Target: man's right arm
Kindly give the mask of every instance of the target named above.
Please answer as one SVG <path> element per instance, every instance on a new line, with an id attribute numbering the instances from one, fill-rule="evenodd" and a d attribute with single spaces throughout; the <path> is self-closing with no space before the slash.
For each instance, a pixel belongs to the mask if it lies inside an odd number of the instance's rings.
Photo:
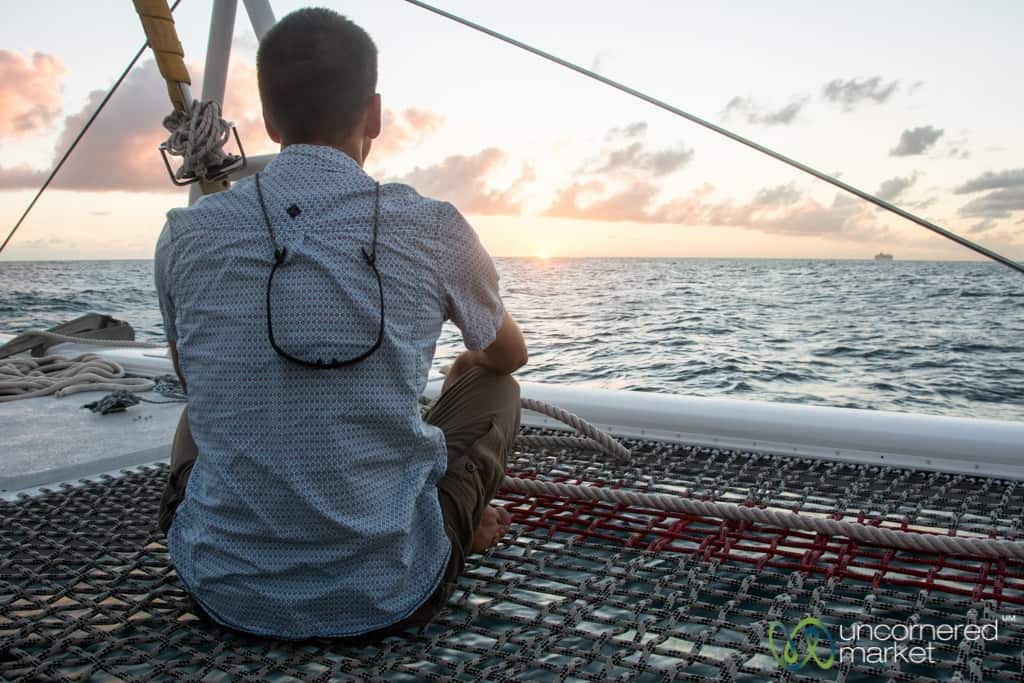
<path id="1" fill-rule="evenodd" d="M 176 346 L 177 336 L 175 317 L 175 309 L 172 296 L 171 265 L 173 258 L 173 244 L 169 222 L 164 227 L 158 239 L 155 251 L 154 264 L 154 276 L 156 289 L 170 355 L 174 369 L 184 390 L 186 389 L 185 381 L 180 365 Z"/>
<path id="2" fill-rule="evenodd" d="M 510 374 L 526 364 L 528 360 L 528 351 L 522 332 L 510 314 L 506 311 L 500 327 L 493 342 L 482 351 L 472 352 L 476 364 L 504 374 Z"/>
<path id="3" fill-rule="evenodd" d="M 484 248 L 474 230 L 452 204 L 442 203 L 440 238 L 442 247 L 436 262 L 446 314 L 462 331 L 467 350 L 458 356 L 448 374 L 446 385 L 471 367 L 484 367 L 503 374 L 509 374 L 526 364 L 528 357 L 526 343 L 518 325 L 505 309 L 500 295 L 499 278 L 491 258 Z"/>
<path id="4" fill-rule="evenodd" d="M 493 342 L 483 350 L 475 351 L 467 349 L 459 355 L 449 370 L 444 383 L 446 388 L 466 371 L 477 366 L 486 368 L 502 374 L 510 374 L 528 363 L 528 352 L 525 340 L 521 331 L 511 315 L 506 311 L 500 327 Z"/>

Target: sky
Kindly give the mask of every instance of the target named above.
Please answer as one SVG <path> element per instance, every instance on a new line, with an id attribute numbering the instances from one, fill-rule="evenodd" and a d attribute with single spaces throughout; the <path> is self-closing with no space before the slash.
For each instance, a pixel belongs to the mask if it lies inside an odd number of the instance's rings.
<path id="1" fill-rule="evenodd" d="M 723 137 L 542 60 L 398 0 L 324 1 L 366 28 L 379 47 L 379 87 L 386 108 L 384 132 L 370 155 L 366 170 L 384 180 L 410 183 L 422 193 L 451 201 L 466 214 L 493 256 L 626 257 L 870 258 L 882 250 L 902 259 L 973 259 L 973 253 Z M 1019 65 L 1024 63 L 1024 4 L 1016 0 L 839 3 L 814 1 L 740 2 L 561 0 L 437 0 L 439 6 L 579 63 L 782 152 L 1018 260 L 1024 260 L 1024 136 L 1020 135 L 1019 112 L 1024 111 Z M 136 14 L 124 0 L 38 1 L 5 5 L 0 30 L 0 239 L 7 234 L 67 145 L 145 38 Z M 128 78 L 21 228 L 0 259 L 150 258 L 167 209 L 187 203 L 187 194 L 169 183 L 156 149 L 166 136 L 160 121 L 171 108 L 162 82 L 148 53 Z M 256 39 L 240 2 L 223 114 L 238 125 L 247 153 L 276 151 L 262 128 L 255 75 Z M 211 5 L 203 0 L 183 0 L 175 17 L 197 94 L 200 90 Z M 278 18 L 302 4 L 273 2 Z"/>

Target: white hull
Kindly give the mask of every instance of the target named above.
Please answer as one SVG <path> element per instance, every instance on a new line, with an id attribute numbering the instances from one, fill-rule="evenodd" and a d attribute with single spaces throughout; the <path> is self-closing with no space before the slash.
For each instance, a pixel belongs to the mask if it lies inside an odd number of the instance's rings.
<path id="1" fill-rule="evenodd" d="M 1024 423 L 726 399 L 596 389 L 522 381 L 522 395 L 556 405 L 578 415 L 617 436 L 813 458 L 1024 480 Z M 154 462 L 154 454 L 167 453 L 173 434 L 177 406 L 133 408 L 127 415 L 151 414 L 147 430 L 121 417 L 96 417 L 85 411 L 68 409 L 68 401 L 76 408 L 94 395 L 87 394 L 61 399 L 33 399 L 17 409 L 0 407 L 0 413 L 18 410 L 18 432 L 51 424 L 59 411 L 64 430 L 22 441 L 35 444 L 33 455 L 42 469 L 31 480 L 53 482 L 67 478 L 56 475 L 74 463 L 76 476 L 82 476 L 83 454 L 52 452 L 63 450 L 90 450 L 73 437 L 77 429 L 95 442 L 97 424 L 110 433 L 110 448 L 101 447 L 104 457 L 95 459 L 97 465 L 115 458 L 119 467 Z M 115 349 L 66 344 L 53 347 L 51 352 L 71 356 L 87 352 L 99 353 L 121 364 L 130 373 L 149 377 L 174 372 L 165 349 Z M 525 413 L 524 425 L 565 429 L 564 425 L 537 414 Z M 433 398 L 440 390 L 441 376 L 430 380 L 426 393 Z M 127 431 L 135 434 L 136 443 L 124 443 Z M 45 479 L 49 469 L 57 478 Z M 0 343 L 11 337 L 0 333 Z M 53 401 L 64 403 L 58 410 Z"/>

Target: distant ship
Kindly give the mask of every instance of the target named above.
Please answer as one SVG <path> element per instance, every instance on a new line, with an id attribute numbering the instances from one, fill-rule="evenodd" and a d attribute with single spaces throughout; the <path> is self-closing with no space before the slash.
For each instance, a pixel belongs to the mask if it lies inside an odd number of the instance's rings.
<path id="1" fill-rule="evenodd" d="M 879 253 L 874 256 L 875 261 L 893 261 L 893 255 L 885 253 Z"/>

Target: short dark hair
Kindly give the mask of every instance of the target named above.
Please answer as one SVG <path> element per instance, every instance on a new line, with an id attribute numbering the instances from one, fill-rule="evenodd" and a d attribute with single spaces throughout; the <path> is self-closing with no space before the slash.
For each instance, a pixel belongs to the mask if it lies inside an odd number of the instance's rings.
<path id="1" fill-rule="evenodd" d="M 309 8 L 290 13 L 273 26 L 260 41 L 257 57 L 257 71 L 260 96 L 266 113 L 286 143 L 341 142 L 352 130 L 365 110 L 370 97 L 375 93 L 377 80 L 377 49 L 367 32 L 345 17 L 329 9 Z"/>

